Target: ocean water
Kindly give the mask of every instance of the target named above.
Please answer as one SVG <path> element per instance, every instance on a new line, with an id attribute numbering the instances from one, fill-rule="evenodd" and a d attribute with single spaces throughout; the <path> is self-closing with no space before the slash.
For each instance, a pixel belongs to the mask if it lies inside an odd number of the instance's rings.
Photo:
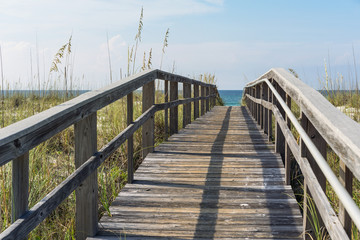
<path id="1" fill-rule="evenodd" d="M 220 96 L 224 102 L 225 106 L 240 106 L 241 104 L 241 99 L 243 94 L 243 90 L 218 90 Z"/>

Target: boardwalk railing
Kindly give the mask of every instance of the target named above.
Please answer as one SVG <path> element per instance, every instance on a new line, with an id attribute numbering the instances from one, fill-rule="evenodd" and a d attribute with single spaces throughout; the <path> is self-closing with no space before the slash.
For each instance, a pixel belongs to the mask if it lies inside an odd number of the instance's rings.
<path id="1" fill-rule="evenodd" d="M 360 212 L 359 208 L 352 199 L 352 189 L 353 177 L 360 180 L 360 125 L 342 113 L 332 105 L 317 91 L 309 87 L 284 69 L 272 69 L 258 79 L 248 84 L 244 90 L 244 101 L 255 119 L 270 139 L 274 138 L 276 151 L 282 156 L 285 166 L 285 175 L 286 183 L 290 184 L 291 166 L 290 151 L 296 160 L 304 177 L 304 200 L 303 209 L 304 231 L 309 231 L 309 212 L 310 204 L 307 195 L 311 195 L 319 216 L 320 226 L 325 226 L 332 239 L 351 239 L 352 221 L 360 230 Z M 339 177 L 338 179 L 327 163 L 327 151 L 329 147 L 340 157 Z M 326 181 L 328 181 L 339 198 L 339 210 L 337 216 L 326 195 Z M 291 110 L 292 100 L 300 107 L 300 120 L 296 119 Z M 291 131 L 291 125 L 295 128 L 300 138 L 299 144 Z M 274 115 L 275 122 L 275 136 L 273 136 L 272 120 Z"/>
<path id="2" fill-rule="evenodd" d="M 40 223 L 66 198 L 75 190 L 76 194 L 76 229 L 77 239 L 84 239 L 88 236 L 96 235 L 98 225 L 97 176 L 97 168 L 118 148 L 128 139 L 128 183 L 133 181 L 133 133 L 142 126 L 142 138 L 143 158 L 154 149 L 154 115 L 157 111 L 165 110 L 165 129 L 168 129 L 168 111 L 170 107 L 170 134 L 176 133 L 178 129 L 178 106 L 183 104 L 183 126 L 191 122 L 191 103 L 193 102 L 194 119 L 202 115 L 214 105 L 217 94 L 216 86 L 159 70 L 149 70 L 127 78 L 102 89 L 86 93 L 78 97 L 45 111 L 4 128 L 0 130 L 0 166 L 12 161 L 13 165 L 12 187 L 13 191 L 12 208 L 12 225 L 0 234 L 0 239 L 23 239 Z M 72 125 L 74 125 L 75 139 L 75 165 L 77 169 L 64 181 L 29 210 L 28 205 L 29 181 L 29 150 Z M 128 127 L 120 133 L 106 145 L 97 151 L 97 127 L 96 112 L 100 109 L 127 95 L 127 113 Z M 133 92 L 142 86 L 142 115 L 133 122 Z M 165 80 L 165 103 L 155 105 L 155 87 L 154 80 Z M 178 99 L 178 83 L 183 83 L 183 93 L 184 99 Z M 168 101 L 169 87 L 170 81 L 170 101 Z M 199 92 L 201 88 L 201 96 Z"/>

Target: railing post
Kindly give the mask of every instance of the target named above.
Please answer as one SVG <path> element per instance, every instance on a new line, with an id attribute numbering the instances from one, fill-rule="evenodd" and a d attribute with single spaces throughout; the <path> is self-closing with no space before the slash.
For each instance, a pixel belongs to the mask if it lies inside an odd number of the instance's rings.
<path id="1" fill-rule="evenodd" d="M 206 100 L 204 99 L 202 99 L 201 102 L 201 115 L 204 115 L 205 113 L 205 104 Z M 201 97 L 205 97 L 205 86 L 201 86 Z"/>
<path id="2" fill-rule="evenodd" d="M 154 115 L 153 115 L 143 124 L 142 129 L 142 155 L 143 159 L 145 158 L 147 154 L 153 152 L 154 148 Z M 154 82 L 156 81 L 151 81 L 143 86 L 142 93 L 142 111 L 143 113 L 149 109 L 150 107 L 154 105 L 155 101 L 155 86 Z"/>
<path id="3" fill-rule="evenodd" d="M 28 209 L 29 184 L 29 152 L 28 152 L 20 156 L 12 161 L 12 202 L 12 216 L 11 220 L 14 222 L 25 213 Z"/>
<path id="4" fill-rule="evenodd" d="M 266 108 L 264 108 L 263 119 L 264 133 L 267 133 L 265 134 L 269 135 L 268 120 L 268 109 Z M 266 102 L 267 101 L 269 100 L 268 93 L 268 87 L 266 83 L 264 83 L 263 86 L 263 98 Z"/>
<path id="5" fill-rule="evenodd" d="M 174 134 L 178 132 L 178 107 L 176 106 L 177 107 L 170 108 L 170 135 Z M 174 101 L 178 99 L 178 82 L 170 82 L 170 101 Z"/>
<path id="6" fill-rule="evenodd" d="M 98 193 L 97 170 L 89 176 L 75 191 L 76 195 L 76 239 L 85 239 L 90 236 L 94 236 L 97 232 L 98 224 Z M 78 168 L 92 156 L 97 150 L 97 114 L 94 112 L 80 121 L 74 124 L 75 142 L 75 167 Z"/>
<path id="7" fill-rule="evenodd" d="M 185 128 L 187 124 L 190 124 L 191 122 L 191 103 L 186 103 L 188 104 L 183 104 L 183 128 Z M 183 95 L 184 99 L 187 98 L 191 98 L 191 84 L 187 83 L 183 83 Z"/>
<path id="8" fill-rule="evenodd" d="M 339 175 L 340 181 L 348 192 L 349 192 L 350 196 L 352 196 L 353 174 L 343 161 L 340 160 L 340 164 Z M 344 227 L 345 231 L 351 240 L 352 228 L 352 221 L 348 213 L 345 209 L 341 201 L 339 201 L 339 217 L 340 221 Z"/>
<path id="9" fill-rule="evenodd" d="M 290 184 L 291 166 L 291 162 L 290 153 L 291 151 L 289 146 L 286 142 L 285 144 L 285 184 L 289 185 Z M 291 109 L 291 98 L 287 93 L 286 95 L 286 102 L 287 106 Z M 286 123 L 290 130 L 291 130 L 291 122 L 286 113 L 285 119 Z"/>
<path id="10" fill-rule="evenodd" d="M 133 135 L 131 135 L 128 139 L 127 141 L 128 145 L 128 151 L 127 155 L 128 161 L 128 183 L 132 183 L 133 181 L 134 164 L 133 163 Z M 127 125 L 130 125 L 133 121 L 133 93 L 131 93 L 127 95 Z"/>
<path id="11" fill-rule="evenodd" d="M 260 128 L 263 129 L 264 129 L 263 117 L 264 115 L 264 108 L 261 103 L 260 105 L 259 103 L 260 109 Z M 262 101 L 263 99 L 263 95 L 264 97 L 263 90 L 263 84 L 265 83 L 261 83 L 260 86 L 260 93 L 259 97 Z"/>
<path id="12" fill-rule="evenodd" d="M 283 161 L 285 167 L 285 138 L 282 132 L 278 123 L 276 123 L 275 134 L 276 134 L 275 139 L 275 146 L 276 152 L 280 154 Z M 276 88 L 279 94 L 285 102 L 285 93 L 283 89 L 275 82 L 276 84 Z M 284 119 L 285 119 L 285 114 L 284 110 L 278 102 L 279 101 L 276 101 L 276 105 Z"/>
<path id="13" fill-rule="evenodd" d="M 273 138 L 273 134 L 272 119 L 272 110 L 268 110 L 268 141 L 271 142 Z M 268 97 L 268 101 L 273 103 L 274 105 L 273 96 L 271 89 L 268 86 L 267 91 Z"/>
<path id="14" fill-rule="evenodd" d="M 210 108 L 213 108 L 216 104 L 216 96 L 212 96 L 214 97 L 211 97 L 211 101 Z M 215 95 L 216 91 L 215 87 L 210 87 L 210 93 L 211 95 Z"/>
<path id="15" fill-rule="evenodd" d="M 168 122 L 168 109 L 167 107 L 164 111 L 164 115 L 165 119 L 164 120 L 165 136 L 165 140 L 167 140 L 169 135 Z M 168 102 L 169 94 L 168 90 L 169 88 L 169 81 L 167 80 L 165 80 L 164 89 L 165 87 L 164 92 L 165 96 L 164 97 L 164 101 L 165 103 Z"/>
<path id="16" fill-rule="evenodd" d="M 306 131 L 307 135 L 311 138 L 314 144 L 325 159 L 327 159 L 326 154 L 327 156 L 327 144 L 326 142 L 314 127 L 303 112 L 301 110 L 301 124 L 302 128 Z M 315 175 L 317 178 L 322 189 L 326 194 L 326 179 L 324 175 L 316 163 L 314 159 L 311 154 L 306 147 L 303 141 L 300 141 L 301 156 L 307 158 Z M 311 197 L 307 184 L 309 184 L 305 178 L 304 181 L 304 189 L 303 212 L 303 224 L 304 232 L 311 230 L 311 225 L 308 220 L 308 216 L 311 216 L 308 205 L 309 203 L 307 194 Z M 320 228 L 324 227 L 324 224 L 319 213 L 316 206 L 315 206 L 317 217 L 318 215 L 319 225 Z M 306 236 L 304 238 L 308 239 Z"/>
<path id="17" fill-rule="evenodd" d="M 194 119 L 198 118 L 199 116 L 199 102 L 198 100 L 194 102 Z M 199 85 L 195 84 L 193 85 L 194 91 L 194 98 L 200 97 L 199 96 Z"/>
<path id="18" fill-rule="evenodd" d="M 206 112 L 208 112 L 210 108 L 210 99 L 208 98 L 206 100 Z M 210 93 L 210 88 L 208 85 L 206 88 L 205 86 L 206 92 L 206 97 L 208 97 L 209 97 Z"/>

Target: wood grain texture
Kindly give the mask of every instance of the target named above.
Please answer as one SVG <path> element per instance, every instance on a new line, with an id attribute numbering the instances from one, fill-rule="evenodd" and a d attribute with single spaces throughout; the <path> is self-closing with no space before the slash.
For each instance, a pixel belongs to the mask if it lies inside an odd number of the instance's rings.
<path id="1" fill-rule="evenodd" d="M 127 148 L 127 152 L 128 172 L 128 182 L 132 184 L 133 178 L 134 167 L 133 160 L 133 137 L 132 135 L 128 138 L 127 143 L 128 141 Z M 131 93 L 127 95 L 127 125 L 129 126 L 133 121 L 133 93 Z"/>
<path id="2" fill-rule="evenodd" d="M 29 185 L 29 154 L 28 152 L 23 155 L 13 160 L 12 173 L 12 222 L 14 222 L 20 217 L 25 214 L 28 209 Z"/>
<path id="3" fill-rule="evenodd" d="M 154 116 L 151 116 L 144 124 L 142 127 L 142 157 L 145 158 L 147 154 L 153 152 L 154 148 Z M 142 113 L 146 112 L 149 108 L 153 106 L 155 102 L 155 81 L 152 81 L 143 86 L 142 93 Z"/>
<path id="4" fill-rule="evenodd" d="M 0 130 L 0 166 L 22 155 L 44 141 L 91 114 L 111 103 L 125 96 L 148 83 L 157 79 L 168 80 L 172 82 L 185 82 L 191 84 L 197 83 L 202 86 L 215 87 L 214 85 L 208 84 L 188 78 L 158 70 L 146 70 L 142 72 L 131 76 L 109 85 L 104 88 L 85 93 L 73 99 L 47 110 L 23 120 L 1 129 Z"/>
<path id="5" fill-rule="evenodd" d="M 127 184 L 113 203 L 110 209 L 113 217 L 103 216 L 99 224 L 100 231 L 97 236 L 88 239 L 201 239 L 233 239 L 276 238 L 299 239 L 301 234 L 302 219 L 299 208 L 294 198 L 291 187 L 284 185 L 284 171 L 280 156 L 274 152 L 272 144 L 268 144 L 267 138 L 252 119 L 246 109 L 242 107 L 216 107 L 174 135 L 166 142 L 157 147 L 154 152 L 148 155 L 135 173 L 133 184 Z"/>
<path id="6" fill-rule="evenodd" d="M 170 109 L 170 135 L 172 135 L 178 132 L 178 107 L 176 106 L 171 108 Z M 173 101 L 178 100 L 178 83 L 176 82 L 170 82 L 170 101 Z"/>
<path id="7" fill-rule="evenodd" d="M 360 125 L 354 121 L 340 111 L 324 98 L 321 93 L 310 87 L 287 71 L 281 68 L 274 68 L 247 85 L 251 85 L 264 78 L 270 79 L 274 79 L 281 87 L 296 103 L 305 114 L 316 129 L 329 145 L 346 165 L 357 179 L 360 179 L 360 141 L 358 141 L 358 136 L 360 136 Z"/>
<path id="8" fill-rule="evenodd" d="M 199 101 L 195 101 L 194 104 L 194 119 L 196 119 L 200 116 L 199 111 Z M 199 96 L 199 86 L 198 84 L 194 84 L 193 86 L 194 92 L 194 98 L 200 97 Z"/>
<path id="9" fill-rule="evenodd" d="M 191 103 L 187 103 L 183 105 L 183 128 L 187 127 L 185 126 L 191 123 Z M 192 98 L 191 97 L 191 84 L 185 83 L 183 85 L 183 95 L 184 99 Z"/>
<path id="10" fill-rule="evenodd" d="M 97 171 L 88 176 L 84 182 L 75 190 L 76 198 L 76 239 L 86 239 L 86 237 L 95 235 L 97 231 L 98 202 L 98 194 Z M 78 168 L 90 158 L 94 154 L 97 152 L 97 116 L 95 112 L 74 125 L 75 141 L 75 167 Z"/>
<path id="11" fill-rule="evenodd" d="M 349 239 L 340 221 L 329 202 L 327 197 L 312 168 L 307 158 L 303 157 L 303 154 L 301 148 L 297 143 L 279 110 L 274 106 L 273 110 L 276 121 L 279 122 L 279 126 L 284 134 L 284 137 L 289 147 L 300 167 L 305 179 L 304 195 L 311 194 L 313 200 L 317 208 L 319 215 L 324 223 L 329 234 L 332 239 Z M 304 218 L 306 215 L 307 207 L 305 202 L 304 211 L 305 213 Z M 308 221 L 304 222 L 304 227 L 307 227 Z M 309 237 L 308 235 L 303 237 Z"/>

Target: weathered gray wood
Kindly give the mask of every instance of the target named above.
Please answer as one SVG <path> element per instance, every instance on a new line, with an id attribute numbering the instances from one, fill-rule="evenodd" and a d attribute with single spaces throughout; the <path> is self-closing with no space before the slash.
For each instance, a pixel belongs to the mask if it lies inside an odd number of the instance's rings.
<path id="1" fill-rule="evenodd" d="M 205 109 L 206 107 L 205 111 L 208 112 L 210 109 L 210 99 L 207 98 L 205 102 Z M 209 96 L 210 94 L 210 87 L 205 87 L 205 92 L 206 96 Z"/>
<path id="2" fill-rule="evenodd" d="M 261 129 L 264 129 L 264 121 L 263 123 L 264 115 L 264 109 L 263 105 L 260 105 L 260 112 L 259 117 L 260 117 L 259 121 L 260 121 L 259 125 Z M 262 102 L 264 98 L 264 94 L 263 90 L 264 92 L 263 85 L 265 84 L 260 84 L 260 93 L 259 97 L 261 100 Z"/>
<path id="3" fill-rule="evenodd" d="M 128 138 L 127 143 L 128 141 L 127 150 L 128 171 L 128 183 L 132 183 L 133 179 L 134 166 L 133 161 L 133 137 L 132 135 Z M 131 93 L 127 95 L 127 125 L 129 126 L 133 121 L 133 93 Z"/>
<path id="4" fill-rule="evenodd" d="M 268 113 L 268 130 L 269 128 L 268 141 L 271 142 L 272 142 L 273 138 L 273 131 L 272 120 L 273 116 L 272 111 L 272 107 L 271 109 L 267 109 L 269 110 Z M 270 89 L 271 88 L 268 88 L 268 92 L 269 102 L 272 103 L 273 103 L 273 95 Z"/>
<path id="5" fill-rule="evenodd" d="M 92 156 L 64 181 L 48 194 L 25 214 L 22 218 L 17 220 L 9 227 L 0 234 L 0 239 L 19 239 L 24 238 L 40 223 L 64 200 L 86 179 L 87 179 L 89 175 L 94 173 L 98 167 L 128 139 L 137 130 L 156 112 L 156 106 L 153 106 L 139 117 L 129 126 L 125 129 L 97 153 Z"/>
<path id="6" fill-rule="evenodd" d="M 245 108 L 235 107 L 216 107 L 203 117 L 196 120 L 179 133 L 171 136 L 168 141 L 157 147 L 155 152 L 148 155 L 135 173 L 135 184 L 127 184 L 113 203 L 110 209 L 112 217 L 104 216 L 99 223 L 101 229 L 95 239 L 106 239 L 111 236 L 131 238 L 155 239 L 184 238 L 194 239 L 233 238 L 241 239 L 245 237 L 250 239 L 261 238 L 284 238 L 299 239 L 301 232 L 301 215 L 290 186 L 284 186 L 284 173 L 280 156 L 274 153 L 273 148 L 264 148 L 267 143 L 267 139 L 256 125 Z M 260 151 L 244 151 L 244 149 L 264 149 Z M 232 154 L 227 153 L 231 150 Z"/>
<path id="7" fill-rule="evenodd" d="M 263 117 L 263 125 L 264 133 L 268 135 L 269 135 L 269 131 L 268 120 L 269 116 L 268 118 L 269 111 L 264 105 L 263 108 L 264 106 L 263 112 L 264 110 Z M 263 98 L 265 103 L 265 101 L 268 102 L 269 100 L 268 92 L 268 88 L 267 84 L 263 84 Z"/>
<path id="8" fill-rule="evenodd" d="M 29 184 L 29 153 L 27 153 L 17 158 L 12 161 L 13 165 L 12 166 L 12 218 L 12 222 L 14 222 L 25 213 L 28 209 Z"/>
<path id="9" fill-rule="evenodd" d="M 276 81 L 297 104 L 307 116 L 313 125 L 334 151 L 345 163 L 357 179 L 360 179 L 360 141 L 358 141 L 358 136 L 360 136 L 360 125 L 341 112 L 323 97 L 321 93 L 308 86 L 302 81 L 298 79 L 284 69 L 276 68 L 277 69 L 272 69 L 253 82 L 248 84 L 250 85 L 263 78 L 271 79 L 275 79 Z"/>
<path id="10" fill-rule="evenodd" d="M 98 208 L 97 203 L 98 199 L 97 170 L 89 176 L 86 179 L 75 191 L 76 195 L 76 235 L 77 239 L 85 239 L 89 236 L 94 236 L 97 232 L 97 224 Z M 97 150 L 97 116 L 95 112 L 74 125 L 75 139 L 75 167 L 78 168 L 90 158 Z"/>
<path id="11" fill-rule="evenodd" d="M 200 116 L 199 113 L 199 101 L 195 101 L 194 104 L 194 119 L 196 119 Z M 198 84 L 194 84 L 193 86 L 194 92 L 194 98 L 200 97 L 199 96 L 199 86 Z"/>
<path id="12" fill-rule="evenodd" d="M 339 177 L 340 181 L 344 186 L 351 196 L 352 196 L 353 190 L 353 176 L 351 171 L 350 170 L 343 161 L 340 160 Z M 352 221 L 348 213 L 345 209 L 340 200 L 339 202 L 339 218 L 346 232 L 350 239 L 351 239 L 352 231 Z"/>
<path id="13" fill-rule="evenodd" d="M 147 70 L 140 73 L 121 80 L 101 89 L 83 94 L 78 97 L 21 121 L 15 123 L 0 130 L 0 166 L 22 155 L 34 147 L 70 126 L 83 118 L 113 102 L 125 96 L 149 82 L 156 79 L 160 79 L 178 82 L 186 82 L 192 84 L 196 83 L 203 86 L 215 86 L 181 76 L 157 70 Z"/>
<path id="14" fill-rule="evenodd" d="M 165 119 L 164 120 L 165 136 L 165 140 L 167 140 L 169 135 L 168 119 L 169 119 L 168 113 L 168 109 L 167 107 L 164 111 L 164 115 Z M 169 81 L 165 80 L 164 87 L 164 101 L 165 103 L 168 102 L 169 96 Z"/>
<path id="15" fill-rule="evenodd" d="M 178 107 L 176 106 L 177 107 L 172 107 L 170 110 L 170 135 L 174 135 L 173 134 L 178 132 Z M 174 101 L 178 99 L 178 83 L 176 82 L 170 82 L 170 101 Z"/>
<path id="16" fill-rule="evenodd" d="M 154 148 L 154 116 L 151 116 L 144 124 L 142 128 L 142 157 L 145 158 L 147 154 L 153 152 Z M 143 113 L 147 111 L 150 107 L 154 105 L 155 101 L 155 81 L 152 81 L 143 86 L 142 93 L 142 111 Z"/>
<path id="17" fill-rule="evenodd" d="M 308 136 L 310 136 L 313 142 L 325 159 L 327 158 L 327 148 L 326 150 L 327 145 L 325 141 L 322 137 L 314 127 L 305 114 L 301 111 L 301 124 L 303 128 L 306 132 Z M 302 157 L 306 157 L 307 158 L 314 173 L 317 178 L 320 185 L 324 192 L 326 192 L 326 179 L 324 175 L 309 151 L 306 147 L 302 140 L 300 143 L 301 153 Z M 304 216 L 311 216 L 309 211 L 308 202 L 308 196 L 304 196 Z M 304 218 L 304 227 L 307 231 L 311 227 L 308 221 L 308 219 Z M 324 228 L 324 223 L 320 217 L 319 220 L 319 226 Z M 316 211 L 318 216 L 320 215 L 318 208 L 316 205 Z M 309 181 L 307 185 L 310 185 Z"/>
<path id="18" fill-rule="evenodd" d="M 278 152 L 281 156 L 283 160 L 284 165 L 285 167 L 285 148 L 286 146 L 285 139 L 280 127 L 279 128 L 278 123 L 276 123 L 277 128 L 276 129 L 276 137 L 275 144 L 276 152 Z M 284 101 L 286 100 L 286 94 L 282 88 L 280 87 L 278 83 L 274 81 L 274 83 L 273 83 L 275 86 L 277 91 Z M 283 109 L 278 101 L 276 101 L 276 105 L 280 112 L 283 117 L 284 119 L 285 117 L 285 113 Z"/>
<path id="19" fill-rule="evenodd" d="M 293 155 L 297 161 L 306 180 L 304 188 L 304 201 L 307 201 L 306 196 L 310 195 L 310 192 L 313 200 L 314 201 L 318 211 L 317 215 L 324 223 L 329 234 L 332 239 L 349 239 L 339 220 L 331 206 L 328 199 L 321 186 L 308 160 L 302 155 L 305 151 L 300 148 L 305 148 L 298 145 L 295 139 L 287 125 L 279 110 L 275 105 L 273 109 L 275 118 L 281 128 L 284 135 L 285 139 L 289 146 Z M 307 210 L 307 203 L 304 203 L 303 210 L 303 220 L 305 221 Z M 306 233 L 307 228 L 302 231 Z M 305 235 L 302 237 L 309 237 L 309 235 Z M 307 221 L 304 226 L 309 223 Z"/>
<path id="20" fill-rule="evenodd" d="M 291 168 L 291 151 L 287 143 L 285 143 L 285 184 L 289 185 L 290 184 Z M 286 102 L 287 106 L 291 109 L 291 99 L 289 95 L 286 95 Z M 289 129 L 290 129 L 291 125 L 291 122 L 287 115 L 285 116 L 285 120 Z"/>
<path id="21" fill-rule="evenodd" d="M 206 100 L 204 99 L 202 100 L 201 101 L 201 116 L 205 114 L 205 104 Z M 201 97 L 205 97 L 206 95 L 205 91 L 205 87 L 203 86 L 201 86 Z"/>
<path id="22" fill-rule="evenodd" d="M 183 105 L 183 128 L 187 127 L 185 126 L 191 123 L 191 103 L 188 103 Z M 191 84 L 183 83 L 183 96 L 186 100 L 186 98 L 191 98 Z"/>

